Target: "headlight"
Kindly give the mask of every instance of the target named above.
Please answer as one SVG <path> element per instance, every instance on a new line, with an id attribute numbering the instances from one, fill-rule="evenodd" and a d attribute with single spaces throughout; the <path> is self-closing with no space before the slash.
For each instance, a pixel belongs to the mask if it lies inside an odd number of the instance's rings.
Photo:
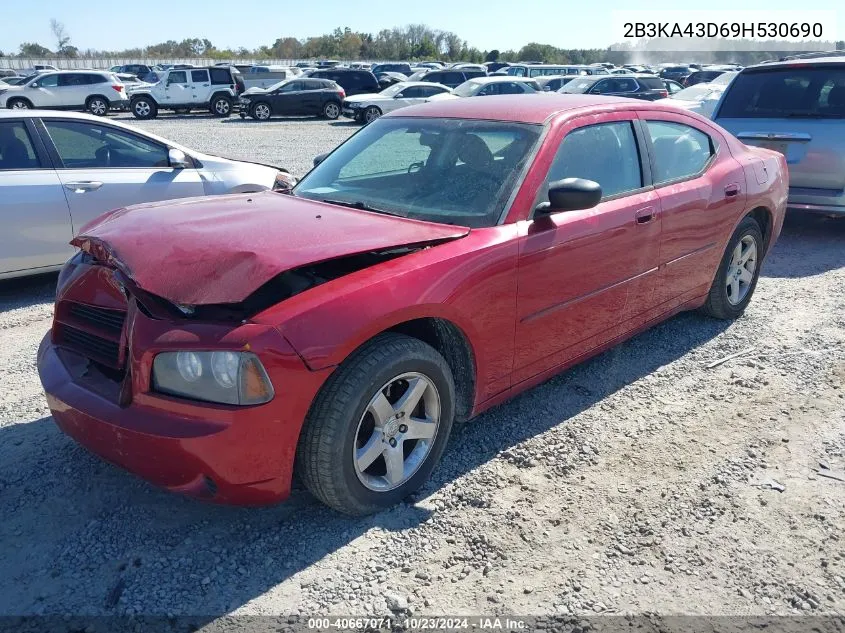
<path id="1" fill-rule="evenodd" d="M 153 389 L 158 392 L 197 400 L 234 405 L 252 405 L 266 403 L 274 397 L 274 389 L 260 360 L 253 353 L 226 351 L 179 351 L 159 353 L 154 359 L 152 377 Z"/>

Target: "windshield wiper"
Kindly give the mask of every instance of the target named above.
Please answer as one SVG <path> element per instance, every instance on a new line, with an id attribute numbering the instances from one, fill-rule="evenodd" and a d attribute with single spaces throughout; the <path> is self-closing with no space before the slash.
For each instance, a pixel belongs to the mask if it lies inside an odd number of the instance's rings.
<path id="1" fill-rule="evenodd" d="M 362 201 L 348 201 L 329 199 L 323 199 L 322 202 L 371 212 L 398 217 L 404 217 L 400 215 L 386 210 L 373 207 Z"/>

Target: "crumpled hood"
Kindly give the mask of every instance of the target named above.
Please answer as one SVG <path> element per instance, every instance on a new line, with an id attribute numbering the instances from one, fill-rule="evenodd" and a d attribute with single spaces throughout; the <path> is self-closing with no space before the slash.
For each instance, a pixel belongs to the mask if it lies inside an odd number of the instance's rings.
<path id="1" fill-rule="evenodd" d="M 241 302 L 276 275 L 302 266 L 369 251 L 459 238 L 469 233 L 468 228 L 419 221 L 357 210 L 272 192 L 186 199 L 139 205 L 108 212 L 84 226 L 71 244 L 122 271 L 142 289 L 176 304 L 192 305 Z"/>

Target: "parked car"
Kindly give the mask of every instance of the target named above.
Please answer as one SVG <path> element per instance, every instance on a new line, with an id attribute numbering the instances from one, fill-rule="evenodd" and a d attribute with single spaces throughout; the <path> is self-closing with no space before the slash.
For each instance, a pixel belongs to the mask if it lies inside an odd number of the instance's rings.
<path id="1" fill-rule="evenodd" d="M 686 78 L 696 70 L 688 66 L 679 66 L 667 66 L 661 69 L 658 75 L 660 78 L 673 80 L 683 84 Z"/>
<path id="2" fill-rule="evenodd" d="M 683 83 L 686 88 L 701 83 L 710 83 L 718 77 L 728 71 L 726 70 L 705 68 L 705 69 L 696 71 L 687 76 Z"/>
<path id="3" fill-rule="evenodd" d="M 406 77 L 412 74 L 411 65 L 406 62 L 390 62 L 386 63 L 381 63 L 373 65 L 370 70 L 377 78 L 380 73 L 389 72 L 393 72 L 400 73 L 406 76 Z"/>
<path id="4" fill-rule="evenodd" d="M 806 58 L 748 67 L 739 72 L 729 84 L 713 115 L 714 120 L 737 136 L 744 143 L 776 150 L 785 156 L 789 167 L 790 188 L 788 206 L 793 209 L 845 217 L 845 57 L 825 58 Z"/>
<path id="5" fill-rule="evenodd" d="M 341 112 L 341 105 L 346 95 L 343 89 L 333 81 L 308 77 L 285 80 L 267 89 L 253 88 L 247 90 L 240 97 L 240 116 L 244 119 L 247 115 L 257 120 L 267 120 L 274 116 L 311 115 L 320 116 L 330 119 L 337 119 Z"/>
<path id="6" fill-rule="evenodd" d="M 109 69 L 112 72 L 118 74 L 132 74 L 144 81 L 153 82 L 157 80 L 158 76 L 153 67 L 143 64 L 124 64 L 126 65 L 114 66 Z"/>
<path id="7" fill-rule="evenodd" d="M 602 66 L 568 65 L 528 64 L 512 64 L 506 69 L 509 76 L 536 78 L 542 76 L 575 75 L 609 75 L 608 71 Z"/>
<path id="8" fill-rule="evenodd" d="M 417 79 L 408 79 L 412 81 L 421 81 L 440 84 L 451 88 L 455 88 L 468 80 L 473 78 L 486 76 L 486 71 L 467 69 L 443 69 L 441 70 L 432 70 L 421 75 L 416 74 L 412 75 Z"/>
<path id="9" fill-rule="evenodd" d="M 216 116 L 227 117 L 231 114 L 233 105 L 239 94 L 235 72 L 229 67 L 210 67 L 191 69 L 172 69 L 162 72 L 162 79 L 151 87 L 134 90 L 131 96 L 129 108 L 134 116 L 139 119 L 148 119 L 155 118 L 161 109 L 187 111 L 191 109 L 206 109 Z"/>
<path id="10" fill-rule="evenodd" d="M 202 154 L 162 138 L 119 123 L 84 114 L 31 110 L 0 111 L 0 215 L 4 221 L 0 237 L 0 279 L 56 270 L 74 252 L 68 242 L 89 222 L 106 211 L 138 203 L 199 196 L 285 188 L 292 184 L 290 175 L 275 168 Z"/>
<path id="11" fill-rule="evenodd" d="M 26 77 L 20 76 L 5 77 L 1 80 L 7 85 L 12 86 L 20 85 L 35 78 L 37 75 L 31 75 Z"/>
<path id="12" fill-rule="evenodd" d="M 0 68 L 0 79 L 4 79 L 8 77 L 13 77 L 18 76 L 17 71 L 9 68 Z"/>
<path id="13" fill-rule="evenodd" d="M 446 99 L 513 94 L 530 94 L 542 92 L 542 88 L 535 79 L 504 76 L 489 76 L 470 79 L 449 92 L 434 95 L 430 100 Z"/>
<path id="14" fill-rule="evenodd" d="M 370 93 L 379 92 L 380 89 L 379 84 L 375 76 L 371 71 L 336 68 L 331 68 L 327 69 L 319 69 L 309 73 L 308 77 L 323 79 L 327 79 L 335 82 L 343 88 L 347 96 Z"/>
<path id="15" fill-rule="evenodd" d="M 568 94 L 599 94 L 613 96 L 634 98 L 653 101 L 667 97 L 668 93 L 660 78 L 649 75 L 629 75 L 625 76 L 607 76 L 577 77 L 562 87 L 558 92 Z"/>
<path id="16" fill-rule="evenodd" d="M 0 88 L 0 108 L 20 109 L 39 108 L 74 110 L 84 110 L 102 117 L 112 109 L 124 109 L 128 98 L 124 86 L 113 73 L 105 71 L 56 71 L 41 73 L 30 77 L 28 82 Z"/>
<path id="17" fill-rule="evenodd" d="M 389 72 L 380 72 L 376 77 L 381 90 L 401 82 L 405 82 L 409 80 L 409 77 L 401 73 L 387 71 Z"/>
<path id="18" fill-rule="evenodd" d="M 667 91 L 670 96 L 684 89 L 683 85 L 679 83 L 672 80 L 664 79 L 662 81 Z"/>
<path id="19" fill-rule="evenodd" d="M 425 82 L 412 82 L 408 81 L 395 84 L 376 94 L 363 94 L 348 98 L 342 102 L 342 111 L 345 116 L 362 123 L 370 123 L 384 114 L 403 107 L 423 103 L 427 98 L 440 94 L 448 93 L 450 89 L 444 85 Z"/>
<path id="20" fill-rule="evenodd" d="M 302 75 L 302 70 L 298 68 L 279 66 L 257 66 L 253 65 L 244 73 L 239 73 L 244 85 L 244 90 L 248 90 L 253 88 L 266 89 L 279 83 L 285 80 L 291 79 Z"/>
<path id="21" fill-rule="evenodd" d="M 567 76 L 555 75 L 543 76 L 533 79 L 544 92 L 557 92 L 565 85 L 574 79 L 578 77 L 578 75 L 569 75 Z"/>
<path id="22" fill-rule="evenodd" d="M 691 86 L 673 94 L 668 98 L 658 100 L 658 102 L 691 111 L 706 117 L 711 117 L 716 105 L 727 87 L 724 85 L 707 83 Z"/>
<path id="23" fill-rule="evenodd" d="M 373 512 L 402 501 L 428 479 L 445 450 L 453 426 L 680 311 L 698 308 L 719 319 L 741 316 L 752 297 L 762 263 L 781 231 L 787 187 L 784 159 L 774 152 L 747 147 L 703 117 L 643 102 L 633 111 L 629 102 L 598 96 L 538 96 L 508 96 L 430 103 L 390 113 L 364 128 L 318 162 L 288 195 L 267 193 L 136 207 L 108 214 L 89 224 L 73 241 L 80 250 L 59 274 L 53 326 L 40 344 L 37 365 L 54 421 L 63 431 L 96 454 L 167 489 L 217 502 L 255 505 L 275 502 L 289 496 L 293 472 L 322 502 L 352 516 Z"/>

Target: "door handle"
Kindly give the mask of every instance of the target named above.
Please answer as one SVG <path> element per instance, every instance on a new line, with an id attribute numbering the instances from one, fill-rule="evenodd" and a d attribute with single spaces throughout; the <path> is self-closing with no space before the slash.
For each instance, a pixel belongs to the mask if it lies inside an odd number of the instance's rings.
<path id="1" fill-rule="evenodd" d="M 740 188 L 738 184 L 730 184 L 725 187 L 725 198 L 729 198 L 738 196 L 740 192 Z"/>
<path id="2" fill-rule="evenodd" d="M 83 193 L 89 191 L 95 191 L 102 187 L 103 183 L 98 181 L 80 181 L 78 182 L 69 182 L 64 184 L 64 187 L 77 193 Z"/>
<path id="3" fill-rule="evenodd" d="M 635 212 L 635 218 L 637 224 L 646 224 L 652 222 L 656 217 L 656 213 L 653 207 L 646 207 Z"/>

